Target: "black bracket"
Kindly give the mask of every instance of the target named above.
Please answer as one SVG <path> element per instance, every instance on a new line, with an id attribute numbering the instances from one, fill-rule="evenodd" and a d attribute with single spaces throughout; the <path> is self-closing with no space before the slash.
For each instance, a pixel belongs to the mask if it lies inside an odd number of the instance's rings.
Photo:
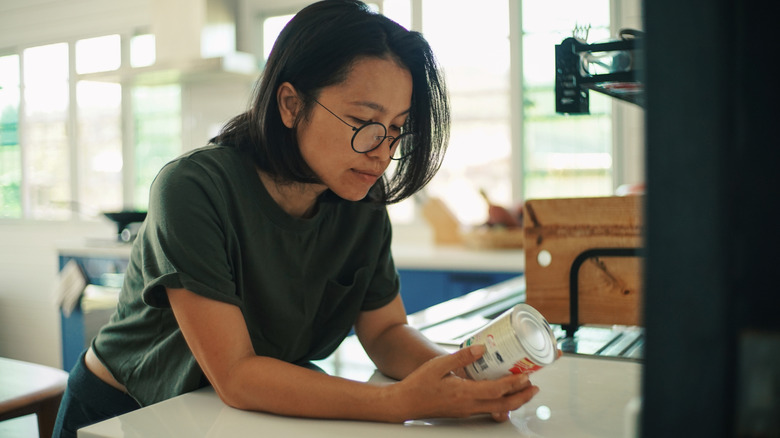
<path id="1" fill-rule="evenodd" d="M 559 44 L 555 45 L 555 98 L 556 112 L 563 114 L 589 114 L 589 90 L 593 90 L 612 97 L 644 107 L 645 103 L 644 93 L 630 93 L 600 85 L 611 83 L 631 83 L 638 84 L 644 73 L 642 62 L 643 55 L 639 54 L 643 49 L 643 40 L 640 34 L 638 37 L 599 43 L 590 44 L 572 37 L 566 38 Z M 587 52 L 616 52 L 637 53 L 632 59 L 633 64 L 629 70 L 600 74 L 590 74 L 581 70 L 581 54 Z"/>
<path id="2" fill-rule="evenodd" d="M 584 251 L 577 256 L 572 263 L 570 272 L 569 305 L 569 323 L 562 325 L 567 337 L 572 338 L 579 327 L 578 304 L 578 279 L 579 271 L 584 262 L 588 259 L 596 257 L 633 257 L 641 255 L 641 248 L 636 248 L 628 247 L 626 248 L 595 248 Z"/>

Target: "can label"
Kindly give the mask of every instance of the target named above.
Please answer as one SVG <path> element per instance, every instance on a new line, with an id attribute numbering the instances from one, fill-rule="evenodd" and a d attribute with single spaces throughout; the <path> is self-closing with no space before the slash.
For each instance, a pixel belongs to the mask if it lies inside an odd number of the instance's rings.
<path id="1" fill-rule="evenodd" d="M 484 355 L 465 369 L 468 376 L 475 380 L 495 379 L 512 374 L 530 374 L 554 362 L 557 356 L 556 340 L 548 322 L 536 309 L 526 304 L 518 304 L 491 322 L 464 341 L 459 347 L 463 348 L 472 345 L 483 344 L 486 348 Z"/>

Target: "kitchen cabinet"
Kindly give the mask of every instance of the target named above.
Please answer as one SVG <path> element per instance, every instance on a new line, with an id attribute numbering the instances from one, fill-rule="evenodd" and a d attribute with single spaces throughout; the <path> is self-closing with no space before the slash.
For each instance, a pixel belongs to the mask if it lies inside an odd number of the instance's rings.
<path id="1" fill-rule="evenodd" d="M 89 344 L 101 326 L 107 322 L 114 310 L 114 306 L 91 306 L 87 311 L 82 305 L 84 297 L 68 315 L 60 308 L 61 320 L 62 364 L 64 370 L 70 371 L 75 364 L 81 353 Z M 75 261 L 81 269 L 88 284 L 105 287 L 109 290 L 114 289 L 117 295 L 129 260 L 123 257 L 107 256 L 87 256 L 60 254 L 59 259 L 59 266 L 61 271 L 70 260 Z"/>
<path id="2" fill-rule="evenodd" d="M 506 280 L 518 276 L 521 272 L 499 272 L 451 270 L 433 270 L 399 269 L 401 281 L 401 293 L 407 313 L 411 314 L 421 310 L 468 293 Z"/>

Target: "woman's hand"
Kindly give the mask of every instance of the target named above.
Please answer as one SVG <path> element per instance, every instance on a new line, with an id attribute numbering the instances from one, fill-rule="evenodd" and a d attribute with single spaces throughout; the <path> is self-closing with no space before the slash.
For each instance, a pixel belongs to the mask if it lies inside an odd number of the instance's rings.
<path id="1" fill-rule="evenodd" d="M 531 384 L 527 375 L 513 375 L 494 380 L 476 381 L 459 377 L 457 373 L 483 355 L 485 350 L 483 345 L 475 345 L 450 354 L 431 359 L 401 381 L 386 388 L 389 397 L 396 400 L 389 404 L 398 408 L 395 412 L 398 421 L 425 418 L 448 417 L 462 418 L 477 414 L 489 413 L 497 421 L 507 421 L 509 412 L 527 403 L 540 389 Z"/>

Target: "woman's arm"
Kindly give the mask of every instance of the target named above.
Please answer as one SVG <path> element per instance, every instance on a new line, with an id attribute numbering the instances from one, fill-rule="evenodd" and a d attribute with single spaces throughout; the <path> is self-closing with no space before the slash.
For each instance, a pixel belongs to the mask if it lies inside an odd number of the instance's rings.
<path id="1" fill-rule="evenodd" d="M 476 382 L 452 376 L 452 372 L 474 361 L 484 352 L 483 348 L 471 348 L 430 360 L 399 383 L 380 386 L 338 378 L 254 353 L 242 312 L 236 306 L 203 297 L 185 289 L 167 289 L 170 303 L 188 346 L 219 396 L 226 404 L 241 409 L 261 411 L 293 416 L 320 418 L 336 418 L 399 422 L 409 419 L 433 417 L 463 417 L 478 413 L 507 412 L 516 409 L 530 399 L 537 391 L 524 376 L 512 376 L 494 381 Z M 378 330 L 378 336 L 383 338 L 393 331 Z M 400 365 L 399 370 L 404 371 L 408 365 Z M 423 347 L 419 353 L 425 355 Z"/>
<path id="2" fill-rule="evenodd" d="M 226 404 L 240 409 L 262 411 L 294 416 L 329 418 L 345 418 L 350 417 L 379 420 L 386 414 L 369 401 L 377 398 L 380 388 L 330 376 L 276 359 L 258 356 L 254 352 L 242 312 L 237 306 L 203 297 L 185 289 L 167 289 L 168 297 L 175 316 L 189 347 L 201 368 L 219 396 Z"/>
<path id="3" fill-rule="evenodd" d="M 387 376 L 397 380 L 401 380 L 432 358 L 447 354 L 447 351 L 427 339 L 417 330 L 408 325 L 408 320 L 399 294 L 395 299 L 386 305 L 376 310 L 361 312 L 355 324 L 355 333 L 369 356 L 380 371 Z"/>

